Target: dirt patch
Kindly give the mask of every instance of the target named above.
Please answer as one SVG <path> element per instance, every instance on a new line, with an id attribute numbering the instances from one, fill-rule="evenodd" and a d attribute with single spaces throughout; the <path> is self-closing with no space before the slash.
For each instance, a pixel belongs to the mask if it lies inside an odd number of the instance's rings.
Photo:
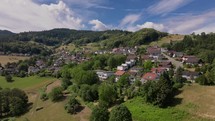
<path id="1" fill-rule="evenodd" d="M 77 121 L 89 121 L 89 118 L 91 114 L 91 111 L 89 107 L 85 106 L 83 110 L 77 114 L 75 115 L 74 116 Z"/>
<path id="2" fill-rule="evenodd" d="M 46 92 L 47 94 L 51 92 L 52 89 L 56 87 L 61 86 L 61 80 L 56 80 L 58 81 L 55 81 L 47 86 L 46 88 Z"/>

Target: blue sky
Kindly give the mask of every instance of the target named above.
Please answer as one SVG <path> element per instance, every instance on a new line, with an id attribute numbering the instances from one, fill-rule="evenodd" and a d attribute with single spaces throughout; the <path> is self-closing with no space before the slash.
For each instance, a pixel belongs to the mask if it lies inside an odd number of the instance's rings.
<path id="1" fill-rule="evenodd" d="M 94 30 L 98 31 L 110 29 L 121 29 L 131 31 L 136 31 L 143 28 L 153 28 L 161 31 L 165 31 L 170 33 L 189 34 L 193 32 L 199 33 L 203 32 L 215 32 L 215 0 L 1 0 L 0 9 L 0 29 L 6 29 L 15 32 L 31 31 L 35 31 L 46 30 L 56 28 L 67 28 L 81 30 Z"/>

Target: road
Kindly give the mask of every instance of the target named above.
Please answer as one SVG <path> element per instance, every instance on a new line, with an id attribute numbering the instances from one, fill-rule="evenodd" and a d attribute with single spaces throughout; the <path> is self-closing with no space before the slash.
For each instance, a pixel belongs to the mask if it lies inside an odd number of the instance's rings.
<path id="1" fill-rule="evenodd" d="M 181 62 L 177 61 L 169 56 L 163 53 L 162 53 L 168 60 L 172 62 L 172 64 L 176 67 L 176 71 L 179 67 L 182 67 L 183 69 L 183 64 Z"/>

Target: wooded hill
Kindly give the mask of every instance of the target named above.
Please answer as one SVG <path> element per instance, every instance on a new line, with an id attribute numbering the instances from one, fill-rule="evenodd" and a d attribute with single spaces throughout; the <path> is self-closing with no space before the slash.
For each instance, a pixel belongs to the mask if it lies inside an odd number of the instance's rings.
<path id="1" fill-rule="evenodd" d="M 133 46 L 145 44 L 153 41 L 157 41 L 159 38 L 169 35 L 166 33 L 157 31 L 153 29 L 143 29 L 139 31 L 135 32 L 131 32 L 119 30 L 96 31 L 77 30 L 63 29 L 62 29 L 52 29 L 54 30 L 35 32 L 26 32 L 15 34 L 11 32 L 7 31 L 0 31 L 0 51 L 7 52 L 11 52 L 22 53 L 31 52 L 28 54 L 38 54 L 43 52 L 45 47 L 49 46 L 56 47 L 54 46 L 66 45 L 70 43 L 74 43 L 76 45 L 81 45 L 89 43 L 98 42 L 103 46 L 110 48 L 122 46 Z M 34 49 L 33 50 L 25 49 L 29 46 Z M 35 48 L 37 48 L 40 50 L 35 50 Z"/>

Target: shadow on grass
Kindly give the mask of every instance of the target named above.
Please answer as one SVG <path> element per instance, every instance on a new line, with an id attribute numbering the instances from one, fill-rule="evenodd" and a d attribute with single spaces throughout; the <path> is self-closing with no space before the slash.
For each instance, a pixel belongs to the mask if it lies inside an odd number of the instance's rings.
<path id="1" fill-rule="evenodd" d="M 82 112 L 80 111 L 84 110 L 85 107 L 83 106 L 79 106 L 76 110 L 76 114 Z"/>
<path id="2" fill-rule="evenodd" d="M 182 93 L 184 91 L 180 90 L 175 90 L 173 94 L 174 96 L 174 97 L 170 102 L 168 106 L 173 107 L 174 107 L 182 103 L 183 98 L 181 98 L 175 97 L 178 95 Z"/>

